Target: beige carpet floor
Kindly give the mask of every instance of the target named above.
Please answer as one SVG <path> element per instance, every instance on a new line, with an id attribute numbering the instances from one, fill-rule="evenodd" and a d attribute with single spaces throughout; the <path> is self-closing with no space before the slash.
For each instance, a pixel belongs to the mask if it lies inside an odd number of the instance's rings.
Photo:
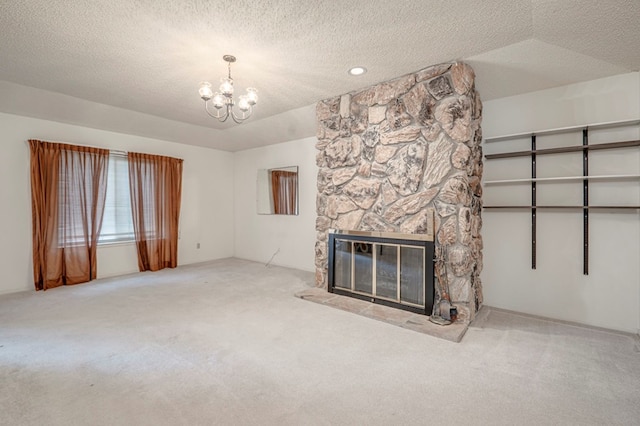
<path id="1" fill-rule="evenodd" d="M 83 285 L 0 296 L 0 425 L 330 425 L 479 424 L 483 425 L 550 424 L 640 425 L 640 347 L 636 336 L 585 328 L 489 309 L 468 330 L 461 343 L 455 343 L 292 296 L 312 283 L 313 274 L 235 259 L 229 259 L 174 269 L 95 281 Z"/>

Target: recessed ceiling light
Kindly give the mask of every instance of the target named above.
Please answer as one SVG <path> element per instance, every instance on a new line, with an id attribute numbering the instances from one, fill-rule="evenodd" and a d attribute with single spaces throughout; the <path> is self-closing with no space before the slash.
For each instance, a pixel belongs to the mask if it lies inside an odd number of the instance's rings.
<path id="1" fill-rule="evenodd" d="M 358 66 L 351 68 L 348 72 L 350 75 L 357 76 L 361 75 L 367 72 L 366 68 L 365 68 L 361 66 Z"/>

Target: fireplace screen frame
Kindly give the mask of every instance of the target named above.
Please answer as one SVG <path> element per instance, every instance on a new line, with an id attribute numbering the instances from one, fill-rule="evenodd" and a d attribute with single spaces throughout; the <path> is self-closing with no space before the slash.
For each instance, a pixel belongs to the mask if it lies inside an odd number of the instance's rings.
<path id="1" fill-rule="evenodd" d="M 328 233 L 328 292 L 351 297 L 420 314 L 431 315 L 433 307 L 435 294 L 434 281 L 434 244 L 432 236 L 420 234 L 403 234 L 359 231 L 336 231 Z M 421 303 L 415 303 L 403 300 L 401 293 L 401 275 L 400 268 L 402 247 L 423 249 L 422 298 Z M 376 289 L 376 262 L 378 246 L 395 246 L 397 251 L 397 268 L 398 272 L 396 277 L 397 295 L 395 299 L 378 295 Z M 356 289 L 355 271 L 356 265 L 354 248 L 356 244 L 371 244 L 372 249 L 371 272 L 371 291 L 367 292 Z M 349 266 L 350 274 L 350 289 L 336 285 L 336 268 L 339 263 L 336 259 L 336 244 L 340 242 L 349 242 L 351 259 Z"/>

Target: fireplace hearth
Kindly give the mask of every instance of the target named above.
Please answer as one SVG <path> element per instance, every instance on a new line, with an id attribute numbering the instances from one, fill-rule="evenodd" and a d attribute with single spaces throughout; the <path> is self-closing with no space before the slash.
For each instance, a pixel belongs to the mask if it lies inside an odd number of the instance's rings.
<path id="1" fill-rule="evenodd" d="M 328 292 L 344 295 L 421 314 L 431 315 L 434 301 L 434 244 L 432 235 L 420 234 L 409 234 L 357 231 L 337 231 L 329 233 L 328 244 L 329 248 L 328 259 Z"/>

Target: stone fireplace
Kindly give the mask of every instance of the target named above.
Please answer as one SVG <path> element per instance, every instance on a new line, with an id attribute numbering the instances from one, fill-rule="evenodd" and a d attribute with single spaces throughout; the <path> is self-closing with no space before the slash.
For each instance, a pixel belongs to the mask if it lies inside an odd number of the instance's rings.
<path id="1" fill-rule="evenodd" d="M 436 65 L 406 76 L 317 103 L 317 163 L 319 167 L 317 183 L 317 199 L 316 286 L 328 288 L 328 236 L 331 231 L 372 231 L 388 233 L 417 234 L 433 233 L 436 257 L 446 251 L 446 277 L 452 302 L 458 309 L 458 320 L 468 322 L 474 317 L 482 302 L 482 289 L 479 275 L 482 268 L 481 212 L 482 194 L 481 102 L 474 85 L 475 76 L 471 67 L 461 62 Z M 436 278 L 435 304 L 441 298 Z"/>

